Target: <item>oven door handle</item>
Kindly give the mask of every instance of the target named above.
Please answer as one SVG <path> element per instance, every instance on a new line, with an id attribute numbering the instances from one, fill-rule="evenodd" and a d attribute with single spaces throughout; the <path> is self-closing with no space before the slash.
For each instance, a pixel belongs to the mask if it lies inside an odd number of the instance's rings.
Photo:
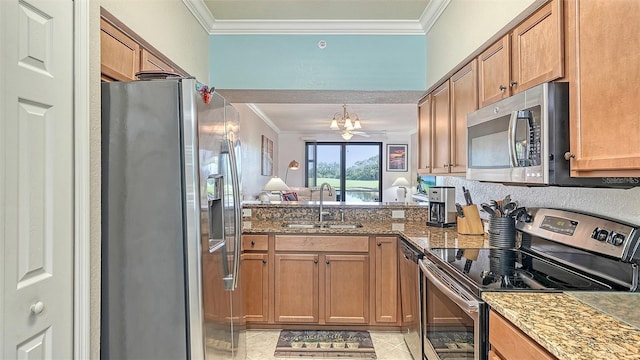
<path id="1" fill-rule="evenodd" d="M 468 314 L 471 315 L 478 313 L 479 305 L 479 301 L 473 300 L 466 300 L 461 297 L 459 293 L 457 293 L 447 286 L 440 280 L 438 275 L 436 275 L 432 269 L 436 268 L 435 264 L 427 260 L 423 259 L 419 264 L 422 271 L 429 281 L 433 283 L 437 288 L 464 311 Z M 467 293 L 469 298 L 473 298 L 473 296 L 468 292 L 458 287 L 455 288 L 461 293 Z"/>

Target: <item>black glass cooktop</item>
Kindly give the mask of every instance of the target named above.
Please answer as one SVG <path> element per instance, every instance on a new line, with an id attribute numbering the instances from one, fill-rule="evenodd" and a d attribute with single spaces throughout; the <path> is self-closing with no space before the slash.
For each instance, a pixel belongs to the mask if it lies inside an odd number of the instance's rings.
<path id="1" fill-rule="evenodd" d="M 427 257 L 448 273 L 467 285 L 469 289 L 478 294 L 483 291 L 518 291 L 522 290 L 569 291 L 589 291 L 618 290 L 615 284 L 608 284 L 598 279 L 582 274 L 578 271 L 552 262 L 532 254 L 516 249 L 459 248 L 449 248 L 445 249 L 431 249 Z"/>

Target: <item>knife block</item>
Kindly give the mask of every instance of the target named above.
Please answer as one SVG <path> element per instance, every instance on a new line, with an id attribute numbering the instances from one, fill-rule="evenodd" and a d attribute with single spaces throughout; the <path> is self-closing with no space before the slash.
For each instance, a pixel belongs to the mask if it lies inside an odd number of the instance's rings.
<path id="1" fill-rule="evenodd" d="M 457 233 L 465 235 L 484 235 L 484 228 L 480 216 L 478 208 L 476 205 L 468 205 L 462 207 L 464 217 L 457 217 Z"/>

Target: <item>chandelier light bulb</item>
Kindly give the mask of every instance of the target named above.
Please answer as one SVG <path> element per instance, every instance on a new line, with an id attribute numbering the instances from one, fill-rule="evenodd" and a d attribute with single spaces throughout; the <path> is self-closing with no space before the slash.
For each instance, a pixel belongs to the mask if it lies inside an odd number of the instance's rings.
<path id="1" fill-rule="evenodd" d="M 339 128 L 338 123 L 337 125 L 337 120 L 335 118 L 331 121 L 330 128 L 330 129 L 334 130 L 338 130 Z"/>
<path id="2" fill-rule="evenodd" d="M 354 123 L 354 129 L 361 129 L 362 127 L 359 119 L 357 117 Z"/>
<path id="3" fill-rule="evenodd" d="M 353 124 L 350 118 L 348 116 L 345 120 L 345 123 L 344 128 L 347 130 L 353 130 L 354 128 Z"/>

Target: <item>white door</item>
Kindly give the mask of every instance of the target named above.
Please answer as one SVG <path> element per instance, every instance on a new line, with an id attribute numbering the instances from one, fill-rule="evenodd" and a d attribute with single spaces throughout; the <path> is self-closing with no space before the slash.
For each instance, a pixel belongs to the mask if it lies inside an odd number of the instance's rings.
<path id="1" fill-rule="evenodd" d="M 73 2 L 69 0 L 0 0 L 0 251 L 0 359 L 69 359 L 73 356 L 73 99 Z"/>

